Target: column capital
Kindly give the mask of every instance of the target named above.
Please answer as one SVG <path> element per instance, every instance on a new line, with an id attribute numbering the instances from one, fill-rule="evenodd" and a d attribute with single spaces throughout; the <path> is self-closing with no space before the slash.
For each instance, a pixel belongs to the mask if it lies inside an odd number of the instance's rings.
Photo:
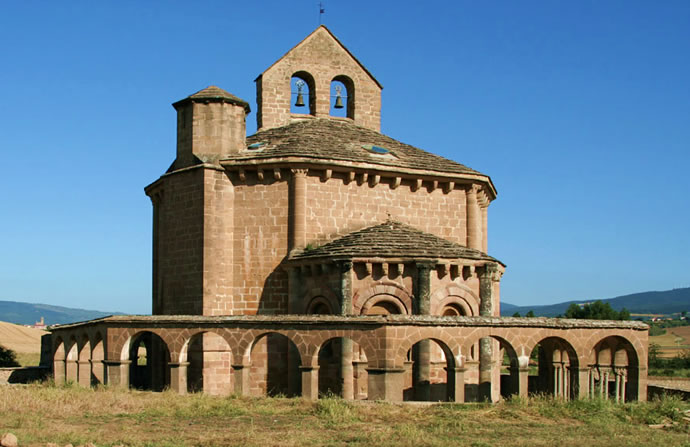
<path id="1" fill-rule="evenodd" d="M 308 170 L 307 168 L 295 168 L 291 169 L 291 174 L 292 172 L 293 177 L 306 177 Z"/>
<path id="2" fill-rule="evenodd" d="M 422 260 L 424 261 L 415 261 L 415 265 L 418 270 L 425 270 L 429 271 L 436 267 L 436 262 L 432 261 Z"/>
<path id="3" fill-rule="evenodd" d="M 353 269 L 353 261 L 351 260 L 342 260 L 344 261 L 339 261 L 338 263 L 341 273 L 346 273 Z"/>
<path id="4" fill-rule="evenodd" d="M 490 280 L 495 282 L 500 281 L 501 277 L 502 277 L 502 273 L 498 267 L 498 264 L 494 262 L 488 262 L 480 269 L 479 274 L 480 280 Z"/>

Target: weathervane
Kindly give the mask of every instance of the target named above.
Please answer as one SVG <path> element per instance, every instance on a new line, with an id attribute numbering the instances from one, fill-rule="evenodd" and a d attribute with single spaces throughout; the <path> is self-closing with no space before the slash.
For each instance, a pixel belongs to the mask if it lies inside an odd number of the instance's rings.
<path id="1" fill-rule="evenodd" d="M 323 7 L 322 2 L 319 2 L 319 25 L 323 24 L 322 23 L 322 16 L 325 12 L 325 8 Z"/>

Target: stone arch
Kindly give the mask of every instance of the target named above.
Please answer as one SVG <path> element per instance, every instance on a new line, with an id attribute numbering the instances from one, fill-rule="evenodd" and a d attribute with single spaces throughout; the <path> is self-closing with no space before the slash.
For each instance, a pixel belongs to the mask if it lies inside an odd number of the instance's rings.
<path id="1" fill-rule="evenodd" d="M 479 314 L 479 298 L 468 288 L 455 283 L 451 283 L 437 288 L 431 295 L 431 306 L 430 311 L 432 315 L 443 315 L 443 310 L 448 306 L 452 306 L 463 310 L 465 316 L 475 316 Z"/>
<path id="2" fill-rule="evenodd" d="M 311 115 L 316 115 L 316 84 L 313 76 L 308 71 L 300 70 L 294 73 L 293 73 L 290 79 L 290 112 Z M 303 112 L 301 107 L 296 106 L 300 93 L 299 84 L 300 80 L 303 84 L 301 90 L 302 100 L 307 111 Z"/>
<path id="3" fill-rule="evenodd" d="M 105 364 L 103 363 L 105 359 L 105 350 L 103 337 L 100 331 L 96 331 L 91 344 L 91 385 L 105 384 Z"/>
<path id="4" fill-rule="evenodd" d="M 84 333 L 80 335 L 80 339 L 78 347 L 77 374 L 77 381 L 79 385 L 87 387 L 91 385 L 91 362 L 92 346 L 88 334 Z"/>
<path id="5" fill-rule="evenodd" d="M 322 341 L 314 352 L 312 363 L 318 365 L 318 389 L 319 395 L 335 394 L 346 399 L 366 399 L 368 395 L 368 374 L 366 370 L 368 363 L 366 351 L 369 346 L 363 346 L 357 343 L 351 337 L 344 336 L 334 336 Z"/>
<path id="6" fill-rule="evenodd" d="M 406 291 L 404 287 L 397 283 L 385 282 L 371 287 L 363 291 L 358 291 L 353 298 L 353 314 L 358 315 L 365 315 L 371 308 L 379 303 L 388 303 L 390 310 L 396 310 L 399 314 L 409 315 L 412 311 L 412 302 L 411 295 Z"/>
<path id="7" fill-rule="evenodd" d="M 314 288 L 308 292 L 303 300 L 305 304 L 304 311 L 305 314 L 339 314 L 340 306 L 339 297 L 329 288 Z M 324 309 L 328 312 L 323 313 Z"/>
<path id="8" fill-rule="evenodd" d="M 129 386 L 134 388 L 157 391 L 162 391 L 170 385 L 170 370 L 169 365 L 172 358 L 169 343 L 154 331 L 142 330 L 132 334 L 124 344 L 122 354 L 129 362 Z"/>
<path id="9" fill-rule="evenodd" d="M 228 342 L 223 336 L 213 331 L 198 331 L 186 339 L 180 352 L 180 364 L 186 364 L 187 382 L 187 392 L 202 392 L 213 395 L 228 395 L 233 391 L 232 351 Z"/>
<path id="10" fill-rule="evenodd" d="M 299 396 L 301 392 L 301 378 L 300 367 L 303 363 L 302 354 L 294 340 L 286 334 L 275 331 L 265 331 L 256 335 L 248 349 L 249 381 L 249 393 L 254 396 L 269 395 L 276 395 Z"/>
<path id="11" fill-rule="evenodd" d="M 410 344 L 403 360 L 403 400 L 410 401 L 455 401 L 457 393 L 456 388 L 461 386 L 464 395 L 464 381 L 456 381 L 456 369 L 459 365 L 458 359 L 450 346 L 453 346 L 452 340 L 450 345 L 439 337 L 433 336 L 427 337 L 421 336 L 419 340 L 414 343 Z"/>
<path id="12" fill-rule="evenodd" d="M 598 395 L 606 399 L 611 398 L 617 401 L 627 401 L 639 399 L 639 372 L 640 366 L 638 353 L 634 345 L 627 338 L 617 335 L 611 335 L 599 340 L 593 347 L 589 358 L 595 361 L 589 365 L 589 389 L 590 395 Z"/>
<path id="13" fill-rule="evenodd" d="M 65 366 L 66 355 L 65 344 L 61 336 L 56 337 L 53 349 L 53 377 L 56 384 L 64 383 L 66 379 L 66 364 Z"/>
<path id="14" fill-rule="evenodd" d="M 579 385 L 579 365 L 580 357 L 571 343 L 563 337 L 552 335 L 548 335 L 531 346 L 529 358 L 538 360 L 538 376 L 532 375 L 528 380 L 528 388 L 530 393 L 540 393 L 549 394 L 566 400 L 576 398 L 578 394 Z"/>
<path id="15" fill-rule="evenodd" d="M 69 344 L 67 345 L 65 363 L 65 380 L 68 382 L 78 382 L 78 370 L 79 352 L 79 348 L 77 340 L 74 334 L 69 338 Z"/>
<path id="16" fill-rule="evenodd" d="M 348 76 L 341 74 L 336 76 L 331 80 L 330 87 L 330 94 L 333 101 L 330 107 L 331 111 L 331 115 L 341 116 L 342 114 L 334 113 L 334 103 L 337 99 L 337 93 L 335 90 L 335 86 L 342 86 L 345 91 L 343 96 L 345 97 L 342 105 L 345 110 L 342 116 L 354 120 L 355 116 L 355 85 L 353 80 Z"/>

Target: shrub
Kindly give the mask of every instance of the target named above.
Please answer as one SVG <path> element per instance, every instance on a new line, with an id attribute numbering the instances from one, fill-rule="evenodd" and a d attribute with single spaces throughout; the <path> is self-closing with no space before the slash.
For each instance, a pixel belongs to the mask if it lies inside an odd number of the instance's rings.
<path id="1" fill-rule="evenodd" d="M 16 358 L 16 354 L 13 350 L 5 348 L 2 346 L 0 346 L 0 367 L 16 367 L 20 366 Z"/>

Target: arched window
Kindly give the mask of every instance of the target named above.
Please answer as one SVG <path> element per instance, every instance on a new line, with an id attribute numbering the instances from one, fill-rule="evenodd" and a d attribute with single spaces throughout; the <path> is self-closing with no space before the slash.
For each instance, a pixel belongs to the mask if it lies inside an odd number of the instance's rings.
<path id="1" fill-rule="evenodd" d="M 290 82 L 291 90 L 290 112 L 296 114 L 308 114 L 315 115 L 316 109 L 316 104 L 315 83 L 313 78 L 308 72 L 300 71 L 293 74 Z"/>
<path id="2" fill-rule="evenodd" d="M 330 116 L 345 117 L 352 119 L 354 119 L 354 107 L 355 91 L 353 81 L 348 77 L 344 75 L 338 75 L 331 81 L 330 92 Z"/>

